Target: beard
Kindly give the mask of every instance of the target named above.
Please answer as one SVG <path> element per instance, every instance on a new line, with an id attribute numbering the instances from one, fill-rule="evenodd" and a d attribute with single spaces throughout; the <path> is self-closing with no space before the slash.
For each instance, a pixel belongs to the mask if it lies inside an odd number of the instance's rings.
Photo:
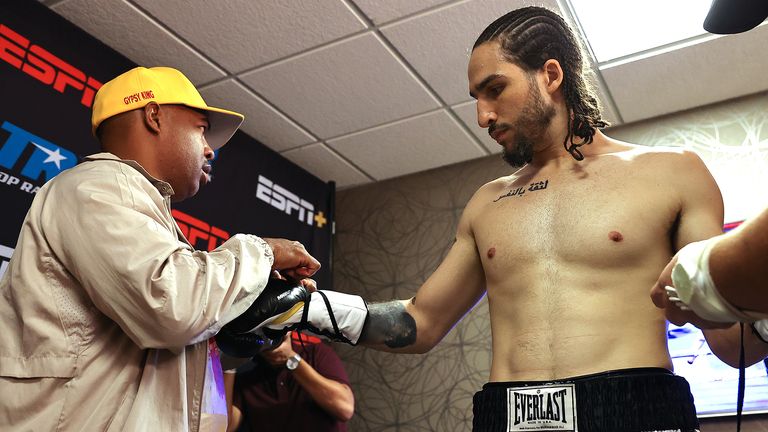
<path id="1" fill-rule="evenodd" d="M 533 158 L 535 143 L 541 140 L 555 115 L 555 108 L 551 105 L 547 105 L 543 99 L 539 90 L 536 86 L 534 80 L 529 80 L 528 102 L 521 112 L 517 120 L 512 124 L 498 124 L 489 133 L 501 128 L 506 128 L 514 132 L 511 138 L 512 147 L 504 146 L 502 157 L 511 167 L 518 168 L 530 162 Z"/>
<path id="2" fill-rule="evenodd" d="M 524 136 L 520 136 L 518 139 L 517 134 L 514 138 L 516 143 L 514 148 L 510 149 L 504 147 L 502 155 L 502 159 L 514 168 L 519 168 L 532 161 L 533 155 L 533 142 Z"/>

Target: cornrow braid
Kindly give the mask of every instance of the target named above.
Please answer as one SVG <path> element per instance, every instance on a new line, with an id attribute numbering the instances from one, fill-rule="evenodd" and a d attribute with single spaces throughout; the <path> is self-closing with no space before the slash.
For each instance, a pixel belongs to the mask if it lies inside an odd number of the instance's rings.
<path id="1" fill-rule="evenodd" d="M 593 85 L 585 78 L 592 76 L 592 71 L 584 66 L 582 45 L 579 39 L 561 16 L 546 8 L 531 6 L 512 11 L 494 21 L 481 34 L 473 45 L 473 50 L 482 44 L 491 41 L 499 42 L 502 54 L 506 60 L 529 72 L 540 69 L 548 59 L 554 59 L 559 62 L 564 74 L 563 91 L 565 102 L 571 118 L 569 129 L 563 144 L 566 150 L 577 160 L 583 160 L 583 155 L 577 147 L 592 143 L 596 129 L 606 127 L 610 123 L 601 118 L 600 107 Z"/>

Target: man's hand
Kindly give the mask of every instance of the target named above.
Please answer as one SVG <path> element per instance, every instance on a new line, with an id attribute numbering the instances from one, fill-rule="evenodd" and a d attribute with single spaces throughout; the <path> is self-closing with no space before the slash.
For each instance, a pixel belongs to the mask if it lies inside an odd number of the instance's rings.
<path id="1" fill-rule="evenodd" d="M 728 328 L 733 323 L 713 322 L 700 318 L 696 314 L 689 310 L 683 310 L 674 302 L 670 300 L 665 288 L 674 286 L 671 277 L 672 270 L 677 262 L 677 255 L 668 264 L 661 273 L 657 282 L 652 288 L 650 292 L 650 296 L 653 302 L 658 308 L 663 309 L 667 320 L 676 325 L 681 326 L 689 322 L 698 328 L 705 329 Z"/>
<path id="2" fill-rule="evenodd" d="M 279 270 L 281 274 L 294 280 L 301 280 L 312 276 L 321 266 L 319 262 L 309 254 L 300 242 L 276 238 L 263 238 L 273 251 L 274 260 L 273 269 Z"/>
<path id="3" fill-rule="evenodd" d="M 313 279 L 309 278 L 305 278 L 297 281 L 299 283 L 310 293 L 317 291 L 317 282 Z M 286 281 L 289 279 L 284 276 L 277 270 L 273 270 L 271 278 L 275 279 L 286 280 Z"/>
<path id="4" fill-rule="evenodd" d="M 306 288 L 309 293 L 311 293 L 317 291 L 317 284 L 315 280 L 310 278 L 306 278 L 298 281 L 305 288 Z"/>

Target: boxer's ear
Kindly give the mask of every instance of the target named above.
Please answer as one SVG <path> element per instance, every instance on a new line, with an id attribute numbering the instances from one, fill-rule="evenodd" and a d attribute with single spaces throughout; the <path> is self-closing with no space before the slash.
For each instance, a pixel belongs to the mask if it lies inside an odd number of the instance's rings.
<path id="1" fill-rule="evenodd" d="M 553 94 L 559 89 L 560 89 L 564 78 L 564 72 L 558 60 L 554 59 L 548 59 L 541 68 L 545 78 L 545 87 L 548 93 Z"/>

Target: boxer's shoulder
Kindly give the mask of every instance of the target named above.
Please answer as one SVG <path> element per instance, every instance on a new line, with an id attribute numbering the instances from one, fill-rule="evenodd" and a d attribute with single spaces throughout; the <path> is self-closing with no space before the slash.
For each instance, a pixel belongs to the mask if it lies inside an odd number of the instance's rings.
<path id="1" fill-rule="evenodd" d="M 710 173 L 702 159 L 695 151 L 680 147 L 653 147 L 637 146 L 643 148 L 635 150 L 636 155 L 633 160 L 639 167 L 661 180 L 668 181 L 676 185 L 687 183 L 692 179 L 702 176 L 710 176 Z"/>
<path id="2" fill-rule="evenodd" d="M 700 156 L 696 152 L 682 147 L 668 146 L 651 146 L 632 144 L 620 142 L 620 146 L 616 146 L 616 151 L 605 153 L 600 156 L 611 156 L 611 166 L 618 160 L 623 172 L 627 172 L 626 169 L 631 169 L 634 174 L 641 176 L 645 174 L 659 180 L 669 177 L 681 178 L 680 174 L 684 173 L 693 175 L 700 174 L 708 174 L 706 167 Z"/>
<path id="3" fill-rule="evenodd" d="M 674 146 L 652 146 L 626 143 L 622 143 L 621 151 L 615 154 L 622 156 L 625 160 L 645 163 L 652 159 L 659 162 L 680 163 L 678 162 L 700 160 L 699 156 L 693 151 L 682 147 Z"/>

